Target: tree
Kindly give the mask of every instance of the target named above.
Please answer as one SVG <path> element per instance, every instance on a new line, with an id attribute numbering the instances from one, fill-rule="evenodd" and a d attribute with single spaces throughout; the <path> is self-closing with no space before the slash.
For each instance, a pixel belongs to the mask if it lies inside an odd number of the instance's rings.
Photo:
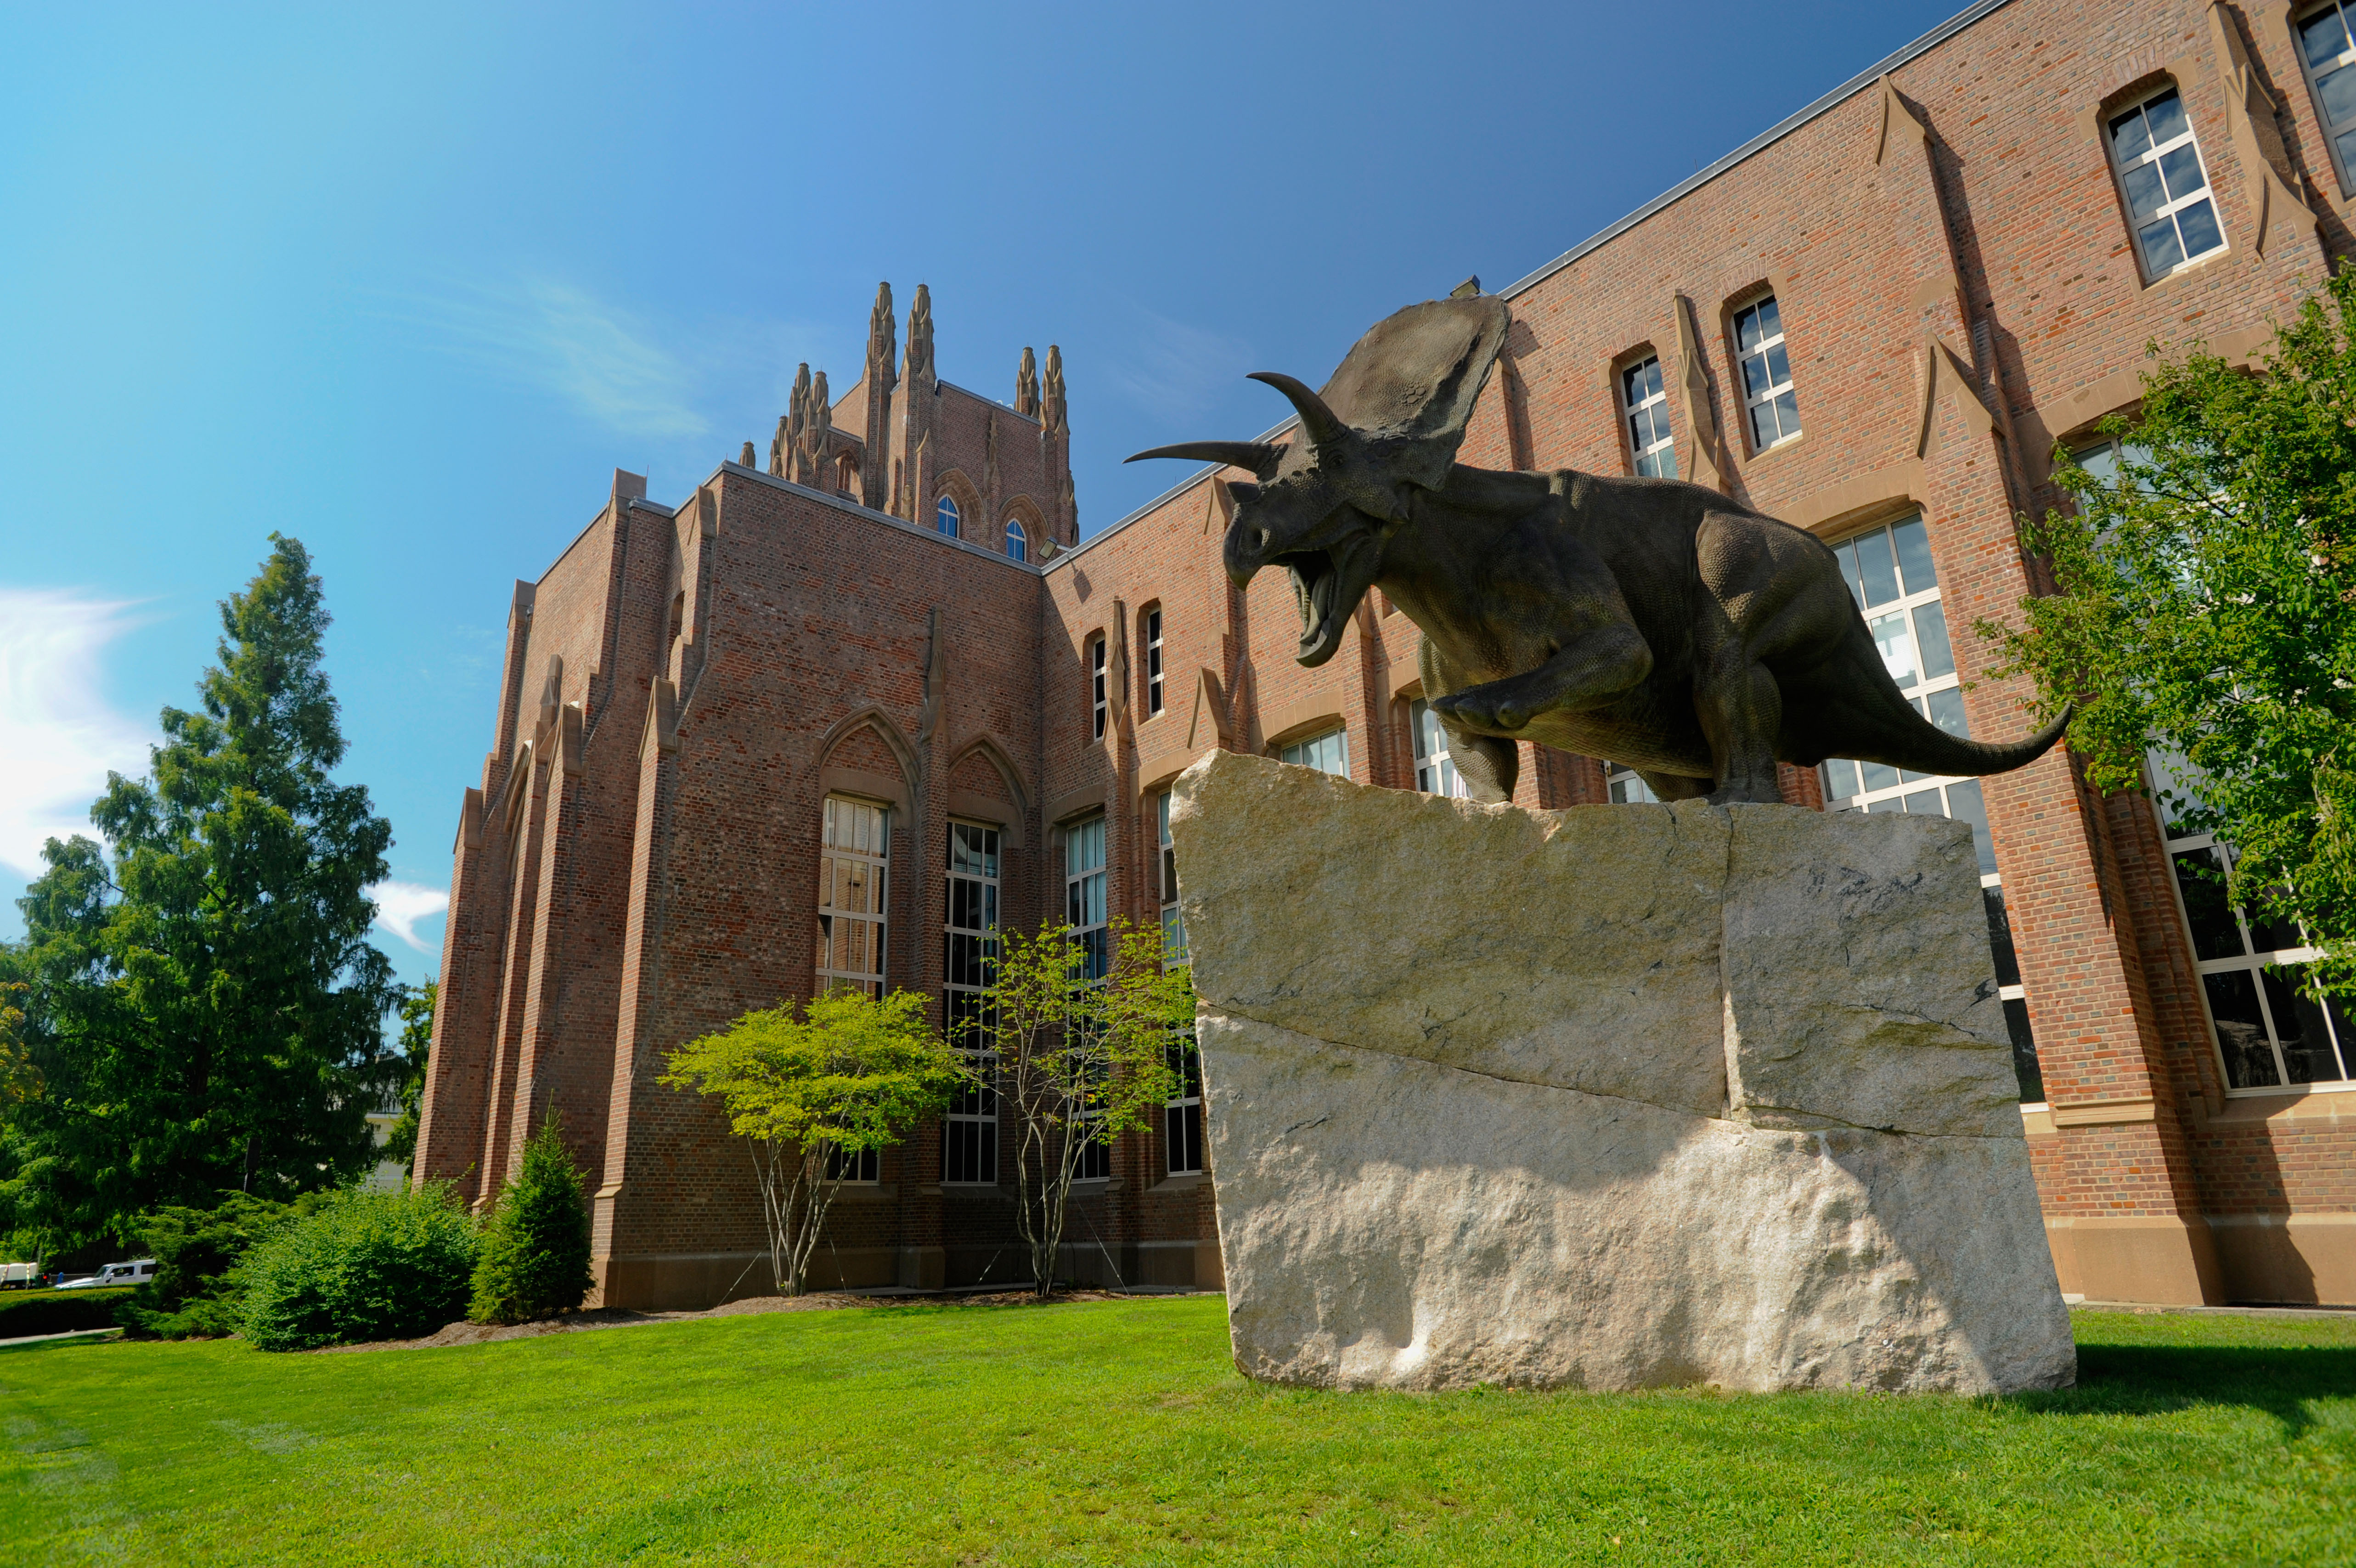
<path id="1" fill-rule="evenodd" d="M 957 1044 L 992 1063 L 1001 1101 L 1012 1112 L 1018 1230 L 1031 1251 L 1035 1289 L 1043 1300 L 1053 1293 L 1072 1187 L 1091 1150 L 1109 1145 L 1124 1132 L 1144 1127 L 1178 1091 L 1180 1058 L 1173 1047 L 1193 1021 L 1193 997 L 1183 967 L 1168 966 L 1162 930 L 1117 918 L 1103 931 L 1076 935 L 1049 923 L 1034 933 L 1005 932 L 988 965 L 979 1014 L 960 1026 Z"/>
<path id="2" fill-rule="evenodd" d="M 412 1166 L 420 1124 L 422 1095 L 425 1081 L 438 995 L 438 980 L 430 976 L 421 986 L 407 988 L 397 1008 L 402 1024 L 399 1039 L 400 1056 L 396 1059 L 402 1075 L 398 1092 L 402 1113 L 389 1131 L 387 1143 L 380 1152 L 383 1159 Z"/>
<path id="3" fill-rule="evenodd" d="M 591 1265 L 590 1214 L 583 1176 L 562 1142 L 557 1116 L 550 1115 L 526 1144 L 519 1170 L 499 1196 L 485 1227 L 473 1273 L 469 1318 L 477 1323 L 510 1324 L 542 1318 L 577 1307 L 595 1282 Z"/>
<path id="4" fill-rule="evenodd" d="M 2277 333 L 2269 365 L 2252 375 L 2202 351 L 2147 372 L 2139 415 L 2105 420 L 2100 429 L 2126 442 L 2113 478 L 2059 459 L 2056 477 L 2076 506 L 2022 524 L 2025 547 L 2049 559 L 2060 594 L 2027 600 L 2019 627 L 1979 626 L 2004 653 L 1997 677 L 2031 676 L 2041 717 L 2078 706 L 2070 738 L 2093 787 L 2109 792 L 2144 788 L 2147 746 L 2175 755 L 2152 770 L 2181 832 L 2211 831 L 2235 848 L 2227 894 L 2253 915 L 2297 920 L 2325 955 L 2306 982 L 2316 991 L 2356 991 L 2356 272 L 2342 270 Z"/>
<path id="5" fill-rule="evenodd" d="M 843 1181 L 855 1175 L 864 1156 L 901 1141 L 915 1122 L 943 1112 L 952 1095 L 970 1080 L 957 1054 L 926 1022 L 923 996 L 897 990 L 878 1001 L 860 991 L 838 990 L 809 999 L 797 1019 L 792 1003 L 744 1015 L 728 1027 L 690 1041 L 669 1054 L 660 1082 L 721 1098 L 735 1132 L 748 1138 L 762 1197 L 775 1286 L 782 1295 L 806 1292 L 809 1267 L 827 1214 Z"/>
<path id="6" fill-rule="evenodd" d="M 380 1023 L 398 993 L 386 959 L 367 940 L 375 908 L 365 889 L 385 875 L 390 825 L 372 812 L 366 789 L 330 779 L 346 748 L 321 658 L 328 616 L 304 546 L 273 533 L 272 553 L 247 589 L 222 603 L 219 664 L 203 672 L 198 712 L 166 708 L 148 779 L 113 777 L 91 814 L 108 847 L 81 837 L 44 847 L 48 869 L 20 902 L 28 931 L 16 962 L 30 983 L 29 1051 L 40 1090 L 9 1111 L 0 1146 L 0 1225 L 47 1224 L 77 1240 L 125 1234 L 135 1215 L 169 1205 L 206 1205 L 223 1188 L 275 1199 L 338 1183 L 373 1162 L 365 1113 L 383 1094 Z"/>

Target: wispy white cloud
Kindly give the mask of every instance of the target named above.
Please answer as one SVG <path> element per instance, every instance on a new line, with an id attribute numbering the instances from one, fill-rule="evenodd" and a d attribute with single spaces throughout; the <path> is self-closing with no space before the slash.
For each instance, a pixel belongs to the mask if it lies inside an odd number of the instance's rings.
<path id="1" fill-rule="evenodd" d="M 706 435 L 711 424 L 697 405 L 697 377 L 691 363 L 654 325 L 575 285 L 545 278 L 526 278 L 510 284 L 455 285 L 437 294 L 404 299 L 396 314 L 420 330 L 426 343 L 519 385 L 552 393 L 617 433 L 645 439 L 673 440 Z"/>
<path id="2" fill-rule="evenodd" d="M 446 912 L 449 899 L 445 891 L 426 886 L 390 879 L 370 886 L 366 892 L 379 905 L 375 923 L 393 934 L 411 948 L 422 953 L 433 953 L 436 948 L 416 932 L 417 924 Z"/>
<path id="3" fill-rule="evenodd" d="M 1100 374 L 1110 391 L 1160 419 L 1173 422 L 1206 411 L 1251 369 L 1249 345 L 1237 338 L 1171 318 L 1124 297 L 1113 306 L 1119 328 L 1120 351 Z"/>
<path id="4" fill-rule="evenodd" d="M 92 598 L 71 591 L 0 588 L 0 863 L 29 878 L 44 869 L 39 852 L 46 838 L 93 833 L 87 812 L 105 786 L 107 772 L 145 773 L 155 731 L 112 708 L 100 688 L 100 655 L 106 645 L 137 624 L 132 603 Z"/>

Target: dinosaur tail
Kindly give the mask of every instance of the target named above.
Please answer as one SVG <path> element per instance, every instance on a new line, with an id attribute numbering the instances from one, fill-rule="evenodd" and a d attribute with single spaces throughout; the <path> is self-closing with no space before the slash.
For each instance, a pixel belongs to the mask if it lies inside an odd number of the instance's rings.
<path id="1" fill-rule="evenodd" d="M 1978 777 L 2008 771 L 2023 767 L 2041 756 L 2060 739 L 2074 714 L 2074 705 L 2030 736 L 2010 743 L 1987 743 L 1956 736 L 1929 722 L 1907 703 L 1901 708 L 1906 719 L 1890 725 L 1900 733 L 1876 737 L 1883 744 L 1858 747 L 1851 753 L 1858 760 L 1882 763 L 1922 773 Z"/>
<path id="2" fill-rule="evenodd" d="M 1839 662 L 1848 667 L 1833 700 L 1801 718 L 1798 727 L 1812 732 L 1804 749 L 1845 757 L 1890 766 L 1923 774 L 1976 777 L 2010 771 L 2034 761 L 2059 741 L 2074 715 L 2074 705 L 2033 735 L 2011 743 L 1989 743 L 1963 738 L 1939 727 L 1914 708 L 1890 678 L 1859 619 Z"/>

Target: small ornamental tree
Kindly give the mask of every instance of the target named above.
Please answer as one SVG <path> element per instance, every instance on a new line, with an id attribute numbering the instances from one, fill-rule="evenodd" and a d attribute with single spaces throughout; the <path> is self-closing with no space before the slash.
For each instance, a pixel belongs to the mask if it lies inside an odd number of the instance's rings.
<path id="1" fill-rule="evenodd" d="M 2138 415 L 2104 421 L 2100 430 L 2126 443 L 2113 478 L 2058 459 L 2055 477 L 2076 506 L 2022 525 L 2024 545 L 2049 559 L 2060 594 L 2027 600 L 2019 627 L 1979 625 L 2005 656 L 1995 675 L 2032 677 L 2041 718 L 2077 705 L 2069 740 L 2098 790 L 2143 789 L 2147 746 L 2174 754 L 2151 769 L 2179 832 L 2211 832 L 2234 847 L 2228 893 L 2253 918 L 2296 920 L 2325 956 L 2307 972 L 2309 989 L 2356 993 L 2356 272 L 2343 270 L 2277 334 L 2270 361 L 2254 375 L 2204 352 L 2149 371 Z"/>
<path id="2" fill-rule="evenodd" d="M 734 1131 L 747 1138 L 762 1197 L 775 1286 L 780 1294 L 799 1295 L 807 1291 L 809 1264 L 829 1211 L 843 1182 L 855 1174 L 864 1155 L 900 1142 L 918 1121 L 939 1114 L 971 1077 L 926 1017 L 926 999 L 916 992 L 894 991 L 880 1000 L 858 991 L 839 989 L 801 1004 L 748 1013 L 724 1029 L 691 1040 L 669 1054 L 661 1082 L 721 1099 Z"/>
<path id="3" fill-rule="evenodd" d="M 402 1113 L 389 1130 L 387 1141 L 380 1152 L 383 1159 L 413 1167 L 421 1115 L 422 1092 L 424 1086 L 438 993 L 438 981 L 431 976 L 420 986 L 408 989 L 397 1007 L 402 1023 L 397 1060 L 402 1076 L 397 1093 Z"/>
<path id="4" fill-rule="evenodd" d="M 992 1063 L 1001 1101 L 1012 1112 L 1018 1229 L 1032 1255 L 1035 1293 L 1043 1299 L 1052 1294 L 1072 1189 L 1091 1147 L 1109 1144 L 1125 1132 L 1146 1126 L 1177 1093 L 1180 1079 L 1173 1040 L 1193 1023 L 1193 997 L 1184 968 L 1167 966 L 1162 930 L 1115 918 L 1096 945 L 1049 923 L 1033 934 L 1005 931 L 989 965 L 979 1015 L 960 1026 L 958 1045 Z"/>
<path id="5" fill-rule="evenodd" d="M 559 1118 L 552 1114 L 526 1144 L 519 1167 L 498 1198 L 485 1226 L 473 1273 L 469 1319 L 483 1324 L 512 1324 L 544 1318 L 577 1307 L 595 1283 L 591 1264 L 590 1217 L 584 1182 L 562 1138 Z"/>

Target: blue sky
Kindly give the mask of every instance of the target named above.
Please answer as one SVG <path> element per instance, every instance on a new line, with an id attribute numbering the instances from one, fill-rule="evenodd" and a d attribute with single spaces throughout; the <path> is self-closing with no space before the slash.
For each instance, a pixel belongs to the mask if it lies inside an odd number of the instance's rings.
<path id="1" fill-rule="evenodd" d="M 1959 0 L 1793 0 L 1780 6 L 1459 4 L 1448 5 L 618 6 L 15 7 L 0 27 L 0 470 L 14 486 L 0 559 L 0 938 L 22 934 L 15 905 L 45 834 L 80 829 L 109 768 L 141 773 L 161 705 L 189 703 L 218 632 L 214 603 L 252 576 L 277 529 L 312 548 L 335 618 L 328 660 L 351 746 L 343 774 L 368 784 L 396 831 L 381 942 L 410 982 L 434 968 L 459 796 L 487 746 L 510 581 L 537 575 L 600 508 L 616 466 L 648 474 L 653 496 L 674 502 L 749 437 L 765 450 L 798 360 L 854 381 L 876 282 L 932 287 L 943 376 L 1007 399 L 1022 346 L 1064 348 L 1083 532 L 1102 528 L 1179 476 L 1119 457 L 1162 441 L 1253 434 L 1283 411 L 1245 371 L 1279 368 L 1320 381 L 1365 327 L 1475 272 L 1494 287 L 1522 275 L 1945 18 Z"/>

